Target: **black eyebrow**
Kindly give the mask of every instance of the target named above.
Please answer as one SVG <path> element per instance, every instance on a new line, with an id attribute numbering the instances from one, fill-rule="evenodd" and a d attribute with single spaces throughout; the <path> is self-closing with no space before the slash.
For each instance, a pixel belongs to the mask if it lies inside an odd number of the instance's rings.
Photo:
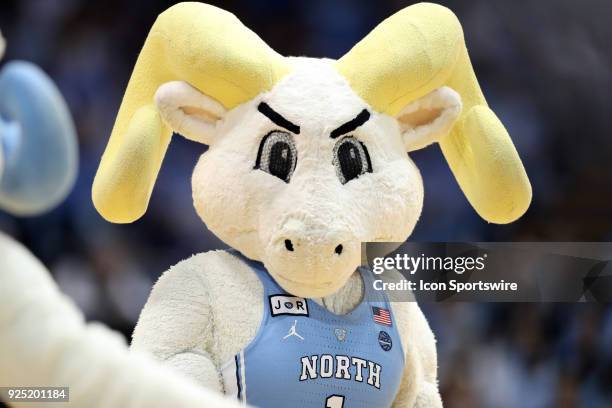
<path id="1" fill-rule="evenodd" d="M 338 137 L 346 133 L 350 132 L 354 130 L 365 123 L 370 118 L 370 114 L 367 109 L 363 109 L 355 118 L 345 123 L 337 128 L 331 132 L 330 137 L 333 139 Z"/>
<path id="2" fill-rule="evenodd" d="M 270 119 L 275 124 L 284 128 L 296 134 L 300 134 L 300 127 L 294 124 L 272 109 L 269 105 L 262 101 L 258 106 L 258 111 Z"/>

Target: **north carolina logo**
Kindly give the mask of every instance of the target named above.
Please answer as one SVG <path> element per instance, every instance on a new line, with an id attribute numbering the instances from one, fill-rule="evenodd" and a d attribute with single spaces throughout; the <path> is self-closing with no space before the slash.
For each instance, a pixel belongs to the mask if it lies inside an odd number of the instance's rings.
<path id="1" fill-rule="evenodd" d="M 334 333 L 338 341 L 342 342 L 345 340 L 347 332 L 347 330 L 342 328 L 335 328 L 334 331 Z"/>

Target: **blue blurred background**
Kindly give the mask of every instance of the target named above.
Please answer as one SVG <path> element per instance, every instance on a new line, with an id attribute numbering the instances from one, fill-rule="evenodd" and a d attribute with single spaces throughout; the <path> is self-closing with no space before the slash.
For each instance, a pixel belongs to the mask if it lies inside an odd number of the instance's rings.
<path id="1" fill-rule="evenodd" d="M 612 241 L 612 46 L 612 3 L 608 0 L 546 0 L 520 1 L 460 0 L 440 2 L 454 10 L 462 21 L 473 64 L 490 105 L 508 127 L 533 183 L 534 200 L 525 217 L 508 226 L 489 225 L 477 216 L 463 196 L 436 146 L 412 155 L 425 179 L 425 209 L 411 240 L 426 241 Z M 175 137 L 165 160 L 146 216 L 131 225 L 109 225 L 95 212 L 90 197 L 91 184 L 136 57 L 156 16 L 173 3 L 164 1 L 4 0 L 0 8 L 0 27 L 8 45 L 5 60 L 23 59 L 38 63 L 57 82 L 75 118 L 80 142 L 80 172 L 76 187 L 63 206 L 42 217 L 23 219 L 0 214 L 0 229 L 22 241 L 51 268 L 63 291 L 73 298 L 90 319 L 100 320 L 129 337 L 154 280 L 168 267 L 197 252 L 225 246 L 198 219 L 191 202 L 190 174 L 204 146 Z M 612 308 L 593 304 L 428 304 L 423 306 L 438 340 L 441 391 L 447 407 L 612 407 Z M 282 54 L 338 58 L 385 17 L 408 5 L 410 1 L 320 0 L 301 1 L 239 0 L 210 2 L 232 12 Z"/>

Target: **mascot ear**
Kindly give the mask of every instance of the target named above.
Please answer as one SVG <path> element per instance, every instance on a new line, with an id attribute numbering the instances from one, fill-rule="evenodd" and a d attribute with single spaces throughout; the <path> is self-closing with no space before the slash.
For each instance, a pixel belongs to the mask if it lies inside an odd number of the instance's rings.
<path id="1" fill-rule="evenodd" d="M 164 84 L 159 87 L 154 97 L 155 103 L 163 121 L 173 130 L 194 141 L 206 144 L 211 144 L 216 123 L 225 116 L 226 110 L 221 103 L 199 91 L 184 81 L 173 81 Z"/>
<path id="2" fill-rule="evenodd" d="M 462 107 L 461 98 L 455 91 L 447 87 L 442 87 L 409 104 L 400 111 L 396 116 L 399 123 L 404 144 L 408 152 L 421 149 L 431 144 L 440 140 L 449 133 L 452 127 L 459 116 Z"/>

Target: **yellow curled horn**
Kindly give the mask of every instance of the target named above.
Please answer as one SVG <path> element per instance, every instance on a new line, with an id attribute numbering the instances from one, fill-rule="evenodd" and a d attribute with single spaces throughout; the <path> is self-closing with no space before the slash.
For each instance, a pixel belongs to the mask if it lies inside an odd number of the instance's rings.
<path id="1" fill-rule="evenodd" d="M 154 95 L 159 86 L 166 82 L 177 80 L 185 81 L 230 109 L 272 88 L 275 83 L 290 70 L 283 57 L 268 46 L 254 33 L 244 26 L 233 14 L 207 4 L 187 2 L 175 5 L 158 16 L 147 38 L 136 63 L 124 97 L 107 147 L 104 153 L 93 184 L 92 196 L 95 207 L 104 218 L 112 222 L 121 223 L 133 222 L 144 214 L 159 170 L 170 140 L 172 131 L 163 122 L 154 104 Z"/>
<path id="2" fill-rule="evenodd" d="M 531 186 L 518 154 L 505 128 L 487 104 L 479 86 L 468 56 L 461 26 L 455 15 L 445 7 L 429 3 L 421 3 L 406 8 L 386 19 L 336 63 L 336 68 L 349 82 L 354 91 L 376 110 L 394 116 L 407 104 L 442 86 L 448 86 L 460 94 L 463 104 L 462 113 L 449 135 L 440 141 L 442 151 L 463 192 L 478 214 L 487 221 L 500 224 L 512 222 L 525 212 L 531 202 Z"/>

